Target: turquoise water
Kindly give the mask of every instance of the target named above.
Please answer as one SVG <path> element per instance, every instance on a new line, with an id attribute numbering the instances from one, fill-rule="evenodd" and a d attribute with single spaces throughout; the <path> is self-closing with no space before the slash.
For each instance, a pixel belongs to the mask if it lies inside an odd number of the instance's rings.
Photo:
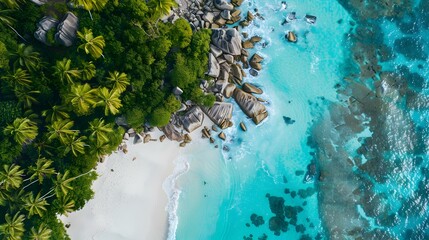
<path id="1" fill-rule="evenodd" d="M 319 215 L 317 193 L 305 198 L 285 193 L 285 189 L 297 193 L 301 189 L 315 189 L 314 182 L 304 182 L 304 175 L 312 159 L 312 149 L 307 146 L 308 128 L 313 124 L 315 104 L 323 109 L 325 104 L 336 100 L 337 93 L 334 87 L 343 77 L 339 69 L 347 54 L 343 50 L 344 35 L 349 29 L 350 15 L 335 1 L 288 1 L 287 10 L 280 10 L 281 1 L 245 1 L 241 8 L 244 13 L 256 7 L 265 20 L 257 19 L 248 27 L 243 30 L 251 35 L 260 35 L 268 45 L 264 49 L 260 43 L 252 52 L 257 52 L 265 58 L 262 70 L 257 78 L 247 77 L 246 81 L 256 84 L 264 90 L 262 98 L 270 100 L 267 106 L 269 113 L 268 120 L 256 127 L 235 105 L 234 126 L 226 131 L 228 138 L 218 149 L 205 143 L 195 142 L 183 160 L 189 163 L 189 171 L 181 176 L 176 183 L 180 191 L 177 213 L 178 226 L 174 234 L 170 232 L 170 237 L 180 240 L 197 239 L 242 239 L 251 235 L 256 239 L 266 234 L 269 239 L 298 239 L 306 234 L 312 238 L 325 236 Z M 275 215 L 271 212 L 267 195 L 284 198 L 286 206 L 301 207 L 294 224 L 305 229 L 304 233 L 296 231 L 295 226 L 289 224 L 288 231 L 282 232 L 277 236 L 269 228 L 269 220 Z M 299 39 L 297 44 L 288 43 L 283 36 L 289 30 L 295 30 Z M 293 23 L 281 26 L 286 14 L 295 10 L 298 20 Z M 251 223 L 250 217 L 253 213 L 263 217 L 265 223 L 257 227 Z M 309 25 L 302 19 L 306 14 L 317 15 L 317 24 Z M 248 131 L 244 133 L 237 128 L 240 121 L 244 121 L 248 127 Z M 296 123 L 289 125 L 285 125 L 284 116 L 292 118 Z M 229 151 L 222 150 L 223 146 L 228 146 Z"/>

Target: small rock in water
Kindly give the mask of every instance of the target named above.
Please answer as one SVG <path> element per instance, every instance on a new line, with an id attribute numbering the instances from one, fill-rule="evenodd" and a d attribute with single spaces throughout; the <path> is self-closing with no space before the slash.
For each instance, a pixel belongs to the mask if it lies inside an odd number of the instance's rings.
<path id="1" fill-rule="evenodd" d="M 284 122 L 288 125 L 295 123 L 295 120 L 293 120 L 289 117 L 283 116 Z"/>
<path id="2" fill-rule="evenodd" d="M 258 71 L 252 68 L 252 69 L 249 70 L 250 75 L 254 76 L 254 77 L 258 76 Z"/>
<path id="3" fill-rule="evenodd" d="M 295 175 L 298 176 L 300 176 L 304 174 L 304 171 L 302 170 L 297 170 L 296 172 L 295 170 Z"/>
<path id="4" fill-rule="evenodd" d="M 294 43 L 298 42 L 297 41 L 297 37 L 295 33 L 291 31 L 290 31 L 285 35 L 287 36 L 285 36 L 288 41 Z"/>
<path id="5" fill-rule="evenodd" d="M 225 145 L 224 147 L 223 145 L 223 150 L 227 152 L 231 149 L 229 147 Z"/>
<path id="6" fill-rule="evenodd" d="M 292 191 L 291 193 L 291 197 L 294 198 L 295 198 L 297 194 L 296 191 Z"/>
<path id="7" fill-rule="evenodd" d="M 315 24 L 317 19 L 317 17 L 312 15 L 306 15 L 305 18 L 306 22 L 310 24 Z"/>

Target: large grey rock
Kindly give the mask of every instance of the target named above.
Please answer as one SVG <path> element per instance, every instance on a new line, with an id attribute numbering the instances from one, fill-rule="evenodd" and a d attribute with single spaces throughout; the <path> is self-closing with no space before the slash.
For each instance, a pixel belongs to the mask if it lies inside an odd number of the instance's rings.
<path id="1" fill-rule="evenodd" d="M 67 12 L 64 18 L 64 19 L 57 27 L 58 32 L 56 33 L 55 38 L 58 43 L 68 47 L 72 45 L 76 37 L 76 33 L 78 28 L 78 19 L 73 13 L 69 12 Z"/>
<path id="2" fill-rule="evenodd" d="M 213 23 L 214 17 L 215 17 L 213 13 L 213 12 L 210 11 L 206 13 L 203 17 L 204 20 L 210 23 Z"/>
<path id="3" fill-rule="evenodd" d="M 217 58 L 221 55 L 222 55 L 222 50 L 212 44 L 210 44 L 210 50 L 213 55 Z"/>
<path id="4" fill-rule="evenodd" d="M 257 100 L 257 98 L 250 94 L 245 92 L 242 90 L 237 88 L 234 92 L 234 98 L 237 103 L 243 111 L 247 116 L 251 117 L 255 124 L 258 124 L 265 119 L 268 115 L 268 114 L 264 105 Z"/>
<path id="5" fill-rule="evenodd" d="M 166 126 L 159 129 L 164 132 L 165 136 L 167 136 L 167 138 L 173 141 L 177 141 L 179 142 L 183 141 L 183 135 L 180 130 L 181 130 L 179 126 L 181 125 L 180 123 L 180 119 L 176 115 L 172 115 L 170 121 Z"/>
<path id="6" fill-rule="evenodd" d="M 233 106 L 231 103 L 219 102 L 215 102 L 213 106 L 210 108 L 203 108 L 203 110 L 212 121 L 217 125 L 221 127 L 224 123 L 229 122 L 230 122 L 231 118 L 232 118 Z"/>
<path id="7" fill-rule="evenodd" d="M 183 94 L 183 90 L 180 88 L 176 86 L 172 91 L 174 95 L 179 95 Z"/>
<path id="8" fill-rule="evenodd" d="M 209 53 L 209 59 L 208 70 L 207 75 L 212 77 L 217 78 L 219 76 L 220 72 L 220 66 L 215 56 L 211 53 Z"/>
<path id="9" fill-rule="evenodd" d="M 196 106 L 192 108 L 183 116 L 182 121 L 183 126 L 186 131 L 191 132 L 200 127 L 202 124 L 204 120 L 204 114 L 201 109 L 200 107 Z"/>
<path id="10" fill-rule="evenodd" d="M 47 38 L 47 33 L 50 29 L 55 28 L 58 24 L 58 20 L 49 16 L 46 16 L 42 18 L 37 25 L 38 28 L 37 29 L 34 34 L 34 37 L 41 42 L 47 45 L 48 45 Z"/>
<path id="11" fill-rule="evenodd" d="M 231 67 L 231 73 L 233 77 L 237 80 L 241 82 L 243 78 L 242 70 L 240 66 L 241 65 L 236 64 L 232 64 Z"/>
<path id="12" fill-rule="evenodd" d="M 233 5 L 229 3 L 225 0 L 213 0 L 213 2 L 216 8 L 218 8 L 220 10 L 233 10 Z"/>
<path id="13" fill-rule="evenodd" d="M 212 43 L 223 51 L 224 53 L 234 55 L 240 55 L 241 53 L 242 46 L 241 45 L 241 37 L 239 33 L 236 29 L 232 28 L 233 29 L 213 29 L 212 32 Z"/>
<path id="14" fill-rule="evenodd" d="M 226 98 L 230 98 L 233 94 L 235 89 L 236 89 L 236 85 L 231 83 L 230 83 L 224 88 L 224 92 L 223 93 Z"/>
<path id="15" fill-rule="evenodd" d="M 223 19 L 228 20 L 232 19 L 231 18 L 231 14 L 229 10 L 223 10 L 220 15 Z"/>

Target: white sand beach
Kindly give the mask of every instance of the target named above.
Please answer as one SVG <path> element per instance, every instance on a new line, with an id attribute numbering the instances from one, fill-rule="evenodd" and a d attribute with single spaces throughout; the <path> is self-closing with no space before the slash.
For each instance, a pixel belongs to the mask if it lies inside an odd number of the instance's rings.
<path id="1" fill-rule="evenodd" d="M 85 240 L 136 240 L 147 239 L 156 240 L 166 239 L 168 223 L 168 214 L 166 210 L 168 200 L 162 186 L 167 177 L 173 173 L 174 167 L 174 161 L 179 155 L 179 143 L 170 141 L 166 139 L 163 143 L 155 142 L 142 143 L 134 145 L 131 138 L 128 143 L 128 151 L 127 155 L 121 152 L 113 154 L 106 159 L 104 163 L 98 165 L 97 172 L 99 176 L 93 185 L 95 196 L 79 211 L 71 213 L 68 217 L 62 217 L 63 222 L 71 224 L 67 231 L 72 239 Z M 151 134 L 153 138 L 158 137 L 160 133 Z"/>
<path id="2" fill-rule="evenodd" d="M 164 188 L 170 186 L 173 175 L 179 175 L 186 170 L 186 166 L 179 166 L 175 168 L 175 163 L 186 149 L 180 147 L 178 142 L 165 139 L 162 143 L 158 141 L 145 143 L 133 144 L 133 137 L 127 142 L 128 150 L 127 155 L 121 152 L 115 153 L 105 159 L 105 162 L 98 165 L 97 170 L 99 176 L 92 187 L 95 193 L 94 198 L 87 202 L 83 209 L 72 213 L 67 217 L 61 216 L 62 221 L 70 226 L 67 231 L 72 240 L 141 240 L 145 239 L 156 240 L 166 240 L 168 233 L 168 213 L 167 209 L 169 201 Z M 201 139 L 201 127 L 192 133 L 193 144 L 201 144 L 203 140 L 208 143 L 208 139 Z M 150 135 L 157 140 L 162 133 L 157 130 Z M 205 116 L 204 125 L 211 126 L 212 122 Z"/>

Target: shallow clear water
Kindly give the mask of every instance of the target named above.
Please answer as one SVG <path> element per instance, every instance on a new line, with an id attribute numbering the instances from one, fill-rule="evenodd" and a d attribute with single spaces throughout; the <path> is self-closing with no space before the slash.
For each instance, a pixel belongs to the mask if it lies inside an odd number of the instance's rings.
<path id="1" fill-rule="evenodd" d="M 426 210 L 429 206 L 429 163 L 428 146 L 429 98 L 428 94 L 429 60 L 429 2 L 415 0 L 409 9 L 397 7 L 393 15 L 390 11 L 373 10 L 386 7 L 375 0 L 366 7 L 360 4 L 350 6 L 353 1 L 287 1 L 287 10 L 281 10 L 281 1 L 248 0 L 241 7 L 243 13 L 256 8 L 265 19 L 257 19 L 248 27 L 243 30 L 251 36 L 259 34 L 268 45 L 264 49 L 260 43 L 253 51 L 265 57 L 263 69 L 257 78 L 247 76 L 246 80 L 259 86 L 265 91 L 261 98 L 268 99 L 269 118 L 259 126 L 255 126 L 235 105 L 234 126 L 226 131 L 228 138 L 218 149 L 200 142 L 194 144 L 182 160 L 190 165 L 189 171 L 178 179 L 176 185 L 181 192 L 176 213 L 178 224 L 170 238 L 179 240 L 198 239 L 258 239 L 265 234 L 270 239 L 429 239 L 429 217 Z M 288 227 L 277 232 L 269 230 L 279 223 L 269 202 L 281 208 Z M 320 177 L 314 181 L 303 182 L 309 163 L 315 163 Z M 286 42 L 284 35 L 290 29 L 298 34 L 298 44 Z M 283 26 L 281 24 L 288 13 L 295 11 L 299 20 Z M 302 20 L 306 13 L 317 16 L 317 23 L 311 26 Z M 262 217 L 265 223 L 257 227 L 251 221 L 252 213 Z M 245 121 L 249 131 L 244 133 L 237 128 L 240 121 Z M 286 125 L 283 116 L 296 120 L 294 124 Z M 221 150 L 228 145 L 229 151 Z M 401 17 L 395 14 L 402 11 Z"/>
<path id="2" fill-rule="evenodd" d="M 241 8 L 244 13 L 249 9 L 257 8 L 265 20 L 257 19 L 248 27 L 243 30 L 251 36 L 259 34 L 268 45 L 265 49 L 259 43 L 253 52 L 257 52 L 265 58 L 262 70 L 257 78 L 247 77 L 247 81 L 262 87 L 264 93 L 261 97 L 269 100 L 268 106 L 269 118 L 259 126 L 255 126 L 235 105 L 234 126 L 226 131 L 228 138 L 224 145 L 229 146 L 229 151 L 213 149 L 213 145 L 202 144 L 198 146 L 199 151 L 192 148 L 186 158 L 190 165 L 190 171 L 178 178 L 177 184 L 181 192 L 177 213 L 178 221 L 176 239 L 241 239 L 252 234 L 256 239 L 264 234 L 270 239 L 299 239 L 303 234 L 296 231 L 295 226 L 290 225 L 288 231 L 276 236 L 269 229 L 268 222 L 273 215 L 266 194 L 285 198 L 285 205 L 302 207 L 303 211 L 298 214 L 296 226 L 302 224 L 306 229 L 304 233 L 314 238 L 317 234 L 324 235 L 318 212 L 317 194 L 304 198 L 285 193 L 285 189 L 297 192 L 301 189 L 314 188 L 314 182 L 303 183 L 304 175 L 312 158 L 310 154 L 311 150 L 307 145 L 308 127 L 312 125 L 314 104 L 317 100 L 323 98 L 334 101 L 336 97 L 335 85 L 342 77 L 338 69 L 344 60 L 343 40 L 344 35 L 349 29 L 350 18 L 344 9 L 335 1 L 288 1 L 288 8 L 280 11 L 281 1 L 267 1 L 246 1 Z M 288 43 L 284 36 L 287 31 L 292 29 L 298 34 L 298 44 Z M 280 25 L 290 11 L 295 11 L 298 19 L 294 22 L 284 26 Z M 250 216 L 254 213 L 263 217 L 265 224 L 257 227 L 251 223 Z M 308 24 L 302 19 L 307 14 L 317 15 L 317 24 L 313 25 Z M 244 121 L 249 128 L 245 134 L 238 127 L 239 121 Z M 291 117 L 296 122 L 291 125 L 286 125 L 282 116 Z M 323 105 L 325 101 L 317 101 Z M 337 23 L 342 18 L 342 24 Z M 245 225 L 250 222 L 250 227 Z"/>

